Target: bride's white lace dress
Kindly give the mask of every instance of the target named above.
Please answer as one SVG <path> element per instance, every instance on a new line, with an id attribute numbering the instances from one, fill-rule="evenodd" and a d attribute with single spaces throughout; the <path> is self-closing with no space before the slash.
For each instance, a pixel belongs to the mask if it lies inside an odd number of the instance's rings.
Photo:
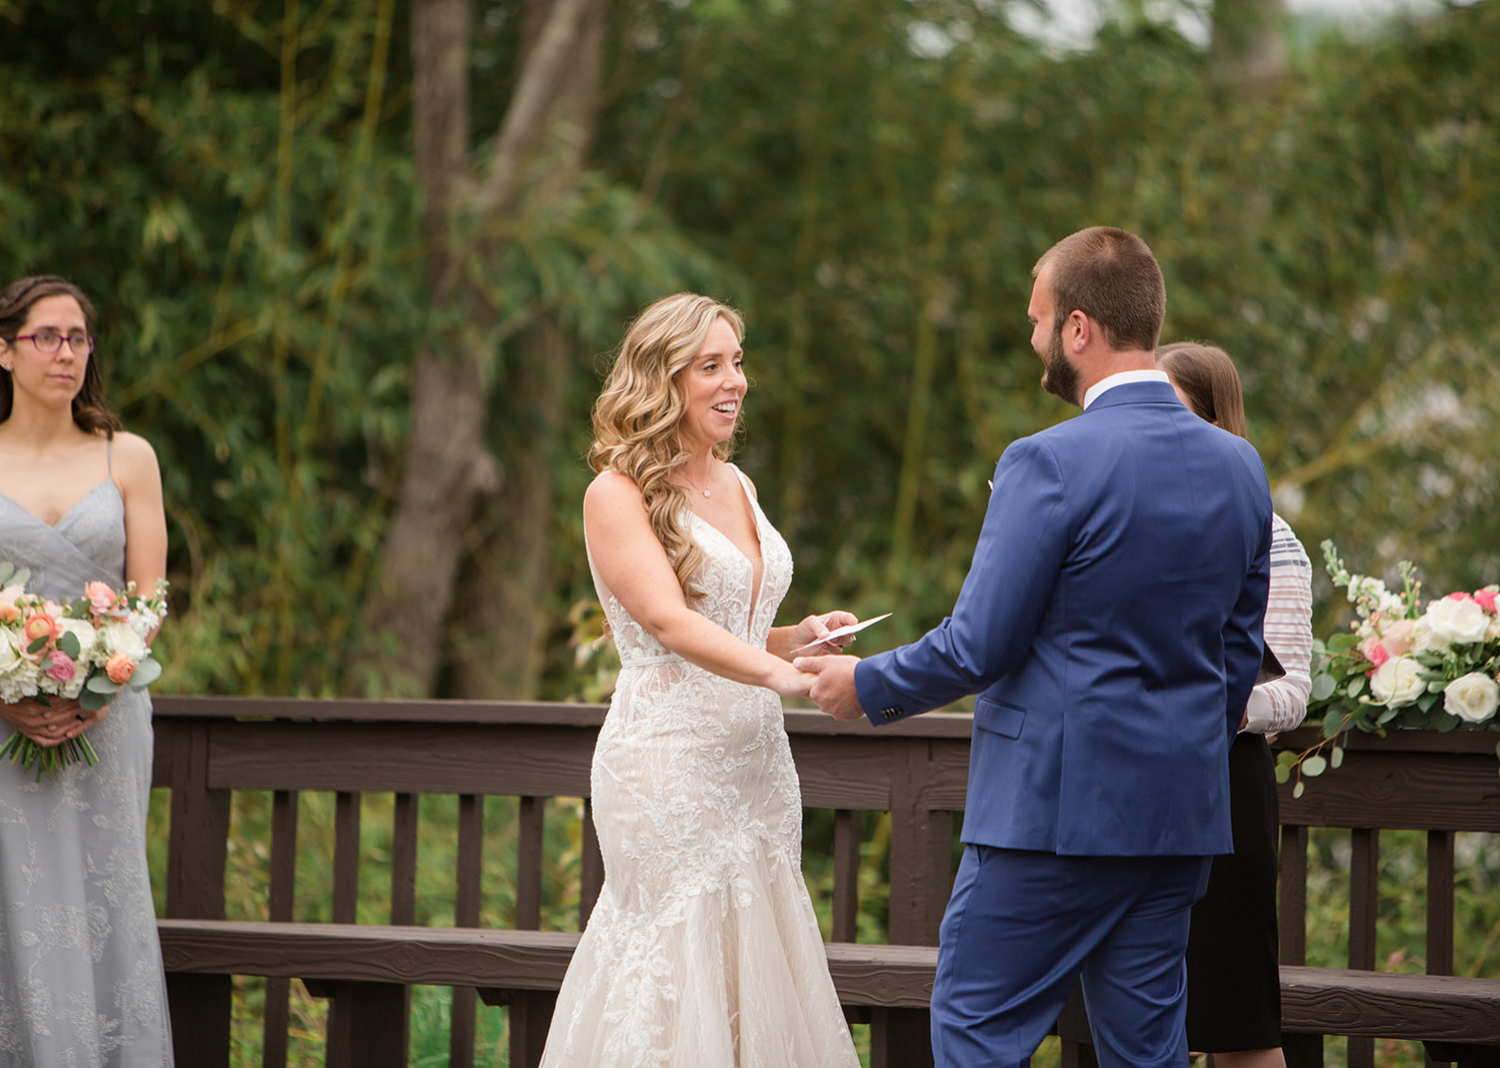
<path id="1" fill-rule="evenodd" d="M 816 919 L 801 875 L 801 796 L 778 697 L 767 689 L 729 682 L 670 654 L 627 614 L 604 584 L 590 557 L 596 587 L 620 651 L 622 670 L 592 763 L 593 812 L 605 866 L 604 888 L 562 986 L 542 1063 L 543 1068 L 734 1068 L 855 1068 L 859 1063 L 829 975 Z M 745 641 L 762 647 L 792 576 L 791 553 L 751 497 L 764 562 L 760 590 L 753 589 L 753 564 L 717 529 L 693 515 L 692 533 L 707 556 L 699 611 Z"/>

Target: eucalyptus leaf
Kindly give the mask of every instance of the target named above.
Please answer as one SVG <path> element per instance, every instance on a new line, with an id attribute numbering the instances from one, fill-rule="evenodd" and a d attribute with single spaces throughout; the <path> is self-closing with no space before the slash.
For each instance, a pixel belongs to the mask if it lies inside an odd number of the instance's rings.
<path id="1" fill-rule="evenodd" d="M 15 571 L 14 565 L 8 561 L 0 561 L 0 587 L 6 586 L 10 584 L 10 580 Z"/>
<path id="2" fill-rule="evenodd" d="M 138 663 L 129 681 L 128 685 L 134 690 L 143 689 L 157 680 L 162 675 L 162 665 L 156 660 L 149 658 Z"/>
<path id="3" fill-rule="evenodd" d="M 45 635 L 35 639 L 29 643 L 26 650 L 29 655 L 33 655 L 39 652 L 47 646 L 48 639 Z"/>
<path id="4" fill-rule="evenodd" d="M 1302 764 L 1303 774 L 1309 777 L 1318 777 L 1327 769 L 1327 760 L 1320 755 L 1315 754 L 1306 758 Z"/>
<path id="5" fill-rule="evenodd" d="M 83 692 L 78 696 L 78 704 L 87 711 L 96 711 L 108 705 L 113 698 L 114 694 L 94 690 L 86 686 Z"/>
<path id="6" fill-rule="evenodd" d="M 1311 681 L 1311 691 L 1310 698 L 1314 701 L 1323 701 L 1331 697 L 1337 687 L 1337 681 L 1332 675 L 1325 673 L 1315 676 Z"/>
<path id="7" fill-rule="evenodd" d="M 1300 799 L 1305 792 L 1305 783 L 1299 781 L 1294 786 L 1292 794 L 1294 799 Z"/>
<path id="8" fill-rule="evenodd" d="M 1346 695 L 1351 698 L 1358 698 L 1365 688 L 1367 682 L 1367 678 L 1364 674 L 1359 674 L 1350 679 L 1345 689 Z"/>
<path id="9" fill-rule="evenodd" d="M 67 631 L 58 640 L 57 647 L 71 659 L 77 659 L 81 651 L 81 645 L 75 632 Z"/>
<path id="10" fill-rule="evenodd" d="M 99 673 L 90 677 L 85 686 L 85 692 L 91 692 L 113 696 L 119 691 L 120 685 L 111 681 L 104 673 Z"/>
<path id="11" fill-rule="evenodd" d="M 1344 757 L 1344 748 L 1336 745 L 1332 750 L 1330 761 L 1330 767 L 1334 769 L 1341 767 Z"/>

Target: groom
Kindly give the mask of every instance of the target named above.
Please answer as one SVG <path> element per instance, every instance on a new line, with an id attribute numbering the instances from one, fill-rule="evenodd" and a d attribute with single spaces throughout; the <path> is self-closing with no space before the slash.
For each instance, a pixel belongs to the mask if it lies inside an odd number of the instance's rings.
<path id="1" fill-rule="evenodd" d="M 878 656 L 802 658 L 796 666 L 818 674 L 811 696 L 837 718 L 890 723 L 977 692 L 961 864 L 943 924 L 931 1018 L 936 1064 L 953 1068 L 1027 1065 L 1080 976 L 1102 1066 L 1186 1065 L 1184 958 L 1191 906 L 1205 891 L 1211 855 L 1231 851 L 1226 754 L 1261 664 L 1272 510 L 1263 466 L 1250 445 L 1196 417 L 1180 403 L 1152 357 L 1166 306 L 1162 272 L 1143 240 L 1123 230 L 1096 226 L 1063 239 L 1038 260 L 1029 311 L 1046 390 L 1084 408 L 1083 415 L 1010 445 L 1000 460 L 972 565 L 951 617 L 915 643 Z"/>

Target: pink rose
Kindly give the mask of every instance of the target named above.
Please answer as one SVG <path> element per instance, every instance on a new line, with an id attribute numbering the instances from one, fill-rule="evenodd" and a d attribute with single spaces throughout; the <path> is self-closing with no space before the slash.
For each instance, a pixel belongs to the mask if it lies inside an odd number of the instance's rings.
<path id="1" fill-rule="evenodd" d="M 89 600 L 91 611 L 96 615 L 106 614 L 113 605 L 117 595 L 108 585 L 102 582 L 94 581 L 86 583 L 84 590 L 85 597 Z"/>
<path id="2" fill-rule="evenodd" d="M 1389 659 L 1389 653 L 1380 640 L 1372 637 L 1368 639 L 1360 645 L 1360 652 L 1373 666 L 1373 668 L 1378 668 Z"/>
<path id="3" fill-rule="evenodd" d="M 54 650 L 50 655 L 49 664 L 45 671 L 46 675 L 57 682 L 65 684 L 73 680 L 77 670 L 76 665 L 72 658 L 60 650 Z"/>
<path id="4" fill-rule="evenodd" d="M 123 684 L 129 681 L 133 674 L 137 663 L 125 653 L 121 652 L 115 654 L 109 658 L 105 665 L 105 669 L 108 679 L 117 684 Z"/>
<path id="5" fill-rule="evenodd" d="M 1472 599 L 1481 605 L 1487 612 L 1496 613 L 1496 594 L 1488 590 L 1480 590 L 1473 593 Z"/>
<path id="6" fill-rule="evenodd" d="M 1447 595 L 1445 599 L 1461 602 L 1465 601 L 1476 600 L 1470 594 L 1463 592 L 1454 592 Z"/>
<path id="7" fill-rule="evenodd" d="M 1406 619 L 1396 621 L 1388 626 L 1381 637 L 1381 643 L 1389 656 L 1403 656 L 1411 651 L 1415 644 L 1415 621 Z"/>

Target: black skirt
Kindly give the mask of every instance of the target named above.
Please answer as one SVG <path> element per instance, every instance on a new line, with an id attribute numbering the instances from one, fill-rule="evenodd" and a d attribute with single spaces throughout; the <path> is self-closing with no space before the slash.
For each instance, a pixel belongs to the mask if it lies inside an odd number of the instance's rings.
<path id="1" fill-rule="evenodd" d="M 1230 791 L 1234 854 L 1215 857 L 1206 895 L 1193 907 L 1187 956 L 1187 1033 L 1190 1050 L 1206 1052 L 1227 1052 L 1272 1048 L 1281 1046 L 1277 916 L 1278 810 L 1273 756 L 1263 735 L 1240 733 L 1230 749 Z"/>

